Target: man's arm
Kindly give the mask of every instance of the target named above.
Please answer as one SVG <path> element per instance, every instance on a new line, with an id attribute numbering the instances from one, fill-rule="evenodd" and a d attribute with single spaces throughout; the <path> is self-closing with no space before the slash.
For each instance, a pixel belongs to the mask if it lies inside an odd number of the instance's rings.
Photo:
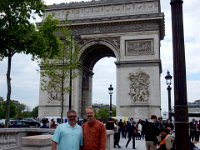
<path id="1" fill-rule="evenodd" d="M 106 150 L 106 143 L 107 139 L 106 128 L 104 126 L 100 127 L 103 128 L 101 130 L 101 134 L 100 141 L 101 139 L 100 146 L 100 150 Z"/>
<path id="2" fill-rule="evenodd" d="M 52 150 L 57 150 L 57 143 L 53 141 L 52 142 Z"/>

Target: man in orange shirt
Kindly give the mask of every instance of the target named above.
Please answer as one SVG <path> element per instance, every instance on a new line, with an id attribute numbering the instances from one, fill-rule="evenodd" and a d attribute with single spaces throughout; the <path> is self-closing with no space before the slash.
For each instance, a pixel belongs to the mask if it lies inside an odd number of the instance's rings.
<path id="1" fill-rule="evenodd" d="M 94 111 L 92 107 L 87 107 L 86 110 L 87 122 L 86 122 L 82 125 L 83 131 L 83 146 L 81 150 L 106 150 L 106 136 L 107 138 L 106 132 L 105 125 L 104 127 L 103 123 L 95 119 L 95 115 Z"/>

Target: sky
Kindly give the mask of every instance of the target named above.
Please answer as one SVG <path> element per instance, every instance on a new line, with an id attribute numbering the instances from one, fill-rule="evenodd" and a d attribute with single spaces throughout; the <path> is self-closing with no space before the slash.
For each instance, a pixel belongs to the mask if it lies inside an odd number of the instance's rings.
<path id="1" fill-rule="evenodd" d="M 185 46 L 186 65 L 187 79 L 187 90 L 188 102 L 193 102 L 200 99 L 200 95 L 199 91 L 200 87 L 200 58 L 199 60 L 200 53 L 198 44 L 200 40 L 200 30 L 197 29 L 200 25 L 199 19 L 200 15 L 200 10 L 199 8 L 200 4 L 200 0 L 184 0 L 183 7 L 184 32 Z M 40 75 L 38 71 L 39 67 L 36 62 L 31 61 L 31 56 L 20 54 L 15 54 L 12 61 L 11 78 L 12 90 L 11 99 L 17 100 L 22 103 L 26 104 L 31 109 L 39 104 L 39 91 Z M 114 87 L 113 100 L 113 104 L 116 104 L 116 67 L 114 63 L 115 58 L 102 58 L 95 66 L 93 72 L 95 73 L 93 77 L 93 94 L 92 98 L 94 103 L 100 103 L 109 104 L 109 99 L 108 88 L 111 83 Z M 173 77 L 173 66 L 172 43 L 171 14 L 170 0 L 161 0 L 161 10 L 165 15 L 165 35 L 164 40 L 161 41 L 161 47 L 160 49 L 162 65 L 161 84 L 161 106 L 163 111 L 167 111 L 168 107 L 168 100 L 167 89 L 165 78 L 168 69 Z M 7 59 L 2 60 L 4 61 L 0 61 L 0 97 L 6 98 L 7 90 L 6 79 L 7 63 Z M 45 4 L 51 4 L 56 3 L 76 1 L 78 2 L 78 0 L 45 0 Z M 174 104 L 173 89 L 173 82 L 172 85 L 172 108 Z"/>

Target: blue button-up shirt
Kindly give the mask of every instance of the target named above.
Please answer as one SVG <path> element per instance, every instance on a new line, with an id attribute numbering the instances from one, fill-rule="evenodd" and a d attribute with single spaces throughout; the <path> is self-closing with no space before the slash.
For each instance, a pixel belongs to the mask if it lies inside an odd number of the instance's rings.
<path id="1" fill-rule="evenodd" d="M 57 143 L 57 149 L 60 150 L 79 150 L 81 145 L 83 145 L 83 141 L 82 130 L 81 126 L 77 125 L 77 124 L 73 127 L 72 127 L 67 123 L 62 123 L 64 124 L 60 124 L 56 129 L 52 138 L 53 141 Z"/>

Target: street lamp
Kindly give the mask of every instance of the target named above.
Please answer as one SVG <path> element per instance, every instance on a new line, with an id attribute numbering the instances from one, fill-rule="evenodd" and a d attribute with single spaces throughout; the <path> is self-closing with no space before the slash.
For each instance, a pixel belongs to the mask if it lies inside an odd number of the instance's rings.
<path id="1" fill-rule="evenodd" d="M 188 115 L 187 94 L 186 73 L 185 51 L 184 42 L 184 38 L 183 17 L 183 0 L 171 0 L 170 4 L 171 4 L 172 27 L 173 55 L 173 63 L 174 89 L 174 109 L 175 129 L 176 129 L 175 136 L 176 140 L 175 145 L 177 150 L 188 150 L 190 146 L 189 132 Z"/>
<path id="2" fill-rule="evenodd" d="M 171 121 L 172 119 L 171 106 L 171 87 L 170 86 L 172 82 L 171 83 L 172 77 L 173 76 L 171 76 L 169 71 L 167 71 L 167 75 L 165 77 L 167 86 L 169 87 L 167 87 L 168 93 L 168 117 Z"/>
<path id="3" fill-rule="evenodd" d="M 110 115 L 110 119 L 112 116 L 112 96 L 114 87 L 113 89 L 112 84 L 110 84 L 110 87 L 108 89 L 110 96 L 110 109 L 109 113 Z"/>

